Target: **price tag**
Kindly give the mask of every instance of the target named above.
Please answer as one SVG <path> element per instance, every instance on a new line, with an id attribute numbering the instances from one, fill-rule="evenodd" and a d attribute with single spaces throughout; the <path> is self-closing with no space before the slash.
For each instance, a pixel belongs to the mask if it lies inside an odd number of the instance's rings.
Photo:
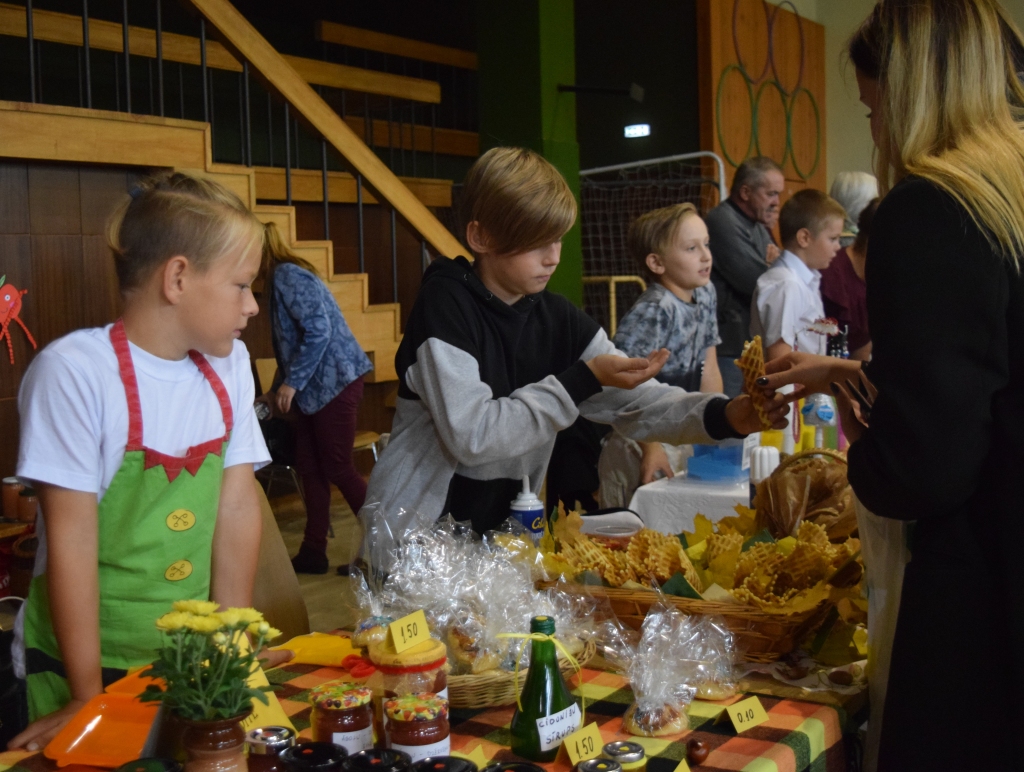
<path id="1" fill-rule="evenodd" d="M 428 624 L 423 610 L 419 610 L 390 624 L 389 628 L 396 653 L 400 653 L 430 639 Z"/>
<path id="2" fill-rule="evenodd" d="M 571 763 L 574 767 L 582 761 L 595 758 L 601 754 L 604 745 L 597 723 L 593 722 L 567 736 L 563 742 L 565 748 L 570 758 Z"/>
<path id="3" fill-rule="evenodd" d="M 749 698 L 728 706 L 726 711 L 737 733 L 741 733 L 768 721 L 768 716 L 756 695 Z"/>

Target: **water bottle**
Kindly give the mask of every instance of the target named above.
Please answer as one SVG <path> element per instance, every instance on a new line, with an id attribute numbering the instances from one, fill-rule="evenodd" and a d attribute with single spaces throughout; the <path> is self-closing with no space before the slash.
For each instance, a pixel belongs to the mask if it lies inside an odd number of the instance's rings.
<path id="1" fill-rule="evenodd" d="M 819 448 L 824 447 L 824 427 L 835 427 L 837 423 L 837 416 L 835 407 L 831 397 L 823 394 L 813 394 L 805 399 L 801 414 L 806 425 L 815 427 L 815 446 Z"/>
<path id="2" fill-rule="evenodd" d="M 530 489 L 529 477 L 525 474 L 522 479 L 523 483 L 522 490 L 511 503 L 510 516 L 524 526 L 535 543 L 539 542 L 545 531 L 545 517 L 544 504 Z"/>

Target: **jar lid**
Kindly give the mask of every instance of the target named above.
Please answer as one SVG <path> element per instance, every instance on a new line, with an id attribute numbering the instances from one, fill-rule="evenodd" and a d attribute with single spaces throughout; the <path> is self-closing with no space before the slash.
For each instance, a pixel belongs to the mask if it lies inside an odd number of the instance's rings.
<path id="1" fill-rule="evenodd" d="M 182 765 L 175 760 L 164 758 L 145 758 L 128 762 L 116 769 L 115 772 L 182 772 Z"/>
<path id="2" fill-rule="evenodd" d="M 600 758 L 595 758 L 582 761 L 577 765 L 577 772 L 622 772 L 622 768 L 618 761 Z"/>
<path id="3" fill-rule="evenodd" d="M 603 748 L 604 755 L 621 763 L 629 764 L 641 761 L 645 758 L 645 749 L 639 743 L 627 741 L 615 741 L 606 744 Z"/>
<path id="4" fill-rule="evenodd" d="M 526 762 L 499 762 L 491 765 L 484 768 L 483 772 L 545 772 L 544 768 L 532 763 Z"/>
<path id="5" fill-rule="evenodd" d="M 1 480 L 3 485 L 20 485 L 21 483 L 19 477 L 5 477 Z"/>
<path id="6" fill-rule="evenodd" d="M 296 734 L 291 728 L 282 726 L 269 726 L 253 729 L 247 734 L 246 739 L 250 754 L 261 755 L 275 755 L 296 744 Z"/>
<path id="7" fill-rule="evenodd" d="M 391 749 L 369 749 L 350 755 L 343 763 L 343 769 L 347 772 L 407 772 L 411 769 L 412 761 L 411 756 L 404 752 Z"/>
<path id="8" fill-rule="evenodd" d="M 419 693 L 399 696 L 385 701 L 384 708 L 386 715 L 393 720 L 404 721 L 430 721 L 442 718 L 447 718 L 449 710 L 448 701 L 432 693 Z"/>
<path id="9" fill-rule="evenodd" d="M 279 755 L 280 759 L 293 770 L 310 770 L 318 772 L 325 772 L 339 768 L 348 753 L 344 747 L 333 743 L 308 741 L 287 748 Z"/>
<path id="10" fill-rule="evenodd" d="M 309 697 L 310 703 L 322 709 L 347 710 L 368 704 L 372 698 L 372 690 L 355 683 L 343 681 L 333 681 L 316 687 L 310 691 Z"/>
<path id="11" fill-rule="evenodd" d="M 396 653 L 389 636 L 385 641 L 371 644 L 369 648 L 369 658 L 376 665 L 399 667 L 415 667 L 447 660 L 447 649 L 443 643 L 432 638 L 401 653 Z"/>
<path id="12" fill-rule="evenodd" d="M 473 762 L 468 759 L 450 756 L 439 756 L 435 757 L 428 757 L 417 762 L 413 766 L 413 772 L 478 772 L 478 766 Z"/>

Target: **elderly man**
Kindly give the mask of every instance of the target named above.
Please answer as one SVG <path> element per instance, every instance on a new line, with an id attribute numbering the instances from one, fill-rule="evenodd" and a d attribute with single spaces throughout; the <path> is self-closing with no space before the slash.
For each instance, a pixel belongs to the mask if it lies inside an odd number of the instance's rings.
<path id="1" fill-rule="evenodd" d="M 736 170 L 729 197 L 708 213 L 706 220 L 713 259 L 712 279 L 717 292 L 717 313 L 721 343 L 718 348 L 718 359 L 725 392 L 730 396 L 737 396 L 742 390 L 742 374 L 732 361 L 740 356 L 744 342 L 749 338 L 751 300 L 758 278 L 779 255 L 779 249 L 773 242 L 770 230 L 777 223 L 781 196 L 785 182 L 782 170 L 773 160 L 763 157 L 755 157 L 744 162 Z"/>

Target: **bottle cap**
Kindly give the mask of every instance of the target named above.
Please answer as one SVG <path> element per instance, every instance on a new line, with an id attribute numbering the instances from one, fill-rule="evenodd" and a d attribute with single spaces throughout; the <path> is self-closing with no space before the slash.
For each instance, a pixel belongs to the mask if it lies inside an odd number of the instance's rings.
<path id="1" fill-rule="evenodd" d="M 530 490 L 529 476 L 525 474 L 522 478 L 522 489 L 511 503 L 511 508 L 519 510 L 529 510 L 538 509 L 543 510 L 544 506 L 540 499 Z"/>
<path id="2" fill-rule="evenodd" d="M 641 761 L 645 758 L 645 749 L 639 743 L 627 741 L 615 741 L 606 744 L 603 748 L 603 753 L 605 757 L 612 759 L 622 764 L 629 764 Z"/>
<path id="3" fill-rule="evenodd" d="M 532 618 L 530 628 L 530 633 L 539 633 L 549 635 L 553 635 L 555 631 L 555 621 L 553 617 L 549 616 L 537 616 Z"/>
<path id="4" fill-rule="evenodd" d="M 478 768 L 476 764 L 470 760 L 451 756 L 439 756 L 435 757 L 429 757 L 416 762 L 413 766 L 413 772 L 478 772 Z"/>
<path id="5" fill-rule="evenodd" d="M 283 750 L 279 757 L 293 772 L 309 770 L 311 772 L 328 772 L 339 768 L 347 755 L 346 749 L 342 746 L 327 742 L 305 742 Z"/>
<path id="6" fill-rule="evenodd" d="M 350 756 L 344 761 L 343 768 L 346 772 L 406 772 L 411 768 L 412 760 L 408 753 L 391 749 L 372 749 L 359 752 Z"/>
<path id="7" fill-rule="evenodd" d="M 622 772 L 622 767 L 617 761 L 603 758 L 593 758 L 579 762 L 576 768 L 578 772 Z"/>

